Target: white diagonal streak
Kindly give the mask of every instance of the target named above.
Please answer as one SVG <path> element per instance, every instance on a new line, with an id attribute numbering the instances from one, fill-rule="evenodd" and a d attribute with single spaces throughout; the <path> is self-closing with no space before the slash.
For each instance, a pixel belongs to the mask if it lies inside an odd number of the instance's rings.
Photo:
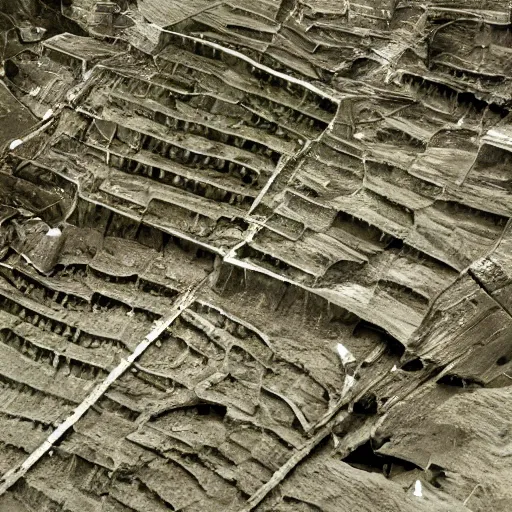
<path id="1" fill-rule="evenodd" d="M 158 322 L 156 327 L 138 344 L 132 354 L 120 362 L 101 383 L 97 385 L 94 389 L 79 405 L 69 417 L 64 420 L 48 437 L 45 441 L 22 462 L 4 474 L 0 480 L 0 496 L 4 493 L 30 470 L 52 447 L 57 441 L 61 439 L 72 426 L 83 417 L 92 406 L 96 404 L 113 383 L 130 368 L 134 361 L 144 353 L 147 349 L 181 314 L 185 309 L 193 303 L 199 290 L 207 282 L 208 277 L 194 287 L 190 288 L 179 297 L 168 316 Z"/>

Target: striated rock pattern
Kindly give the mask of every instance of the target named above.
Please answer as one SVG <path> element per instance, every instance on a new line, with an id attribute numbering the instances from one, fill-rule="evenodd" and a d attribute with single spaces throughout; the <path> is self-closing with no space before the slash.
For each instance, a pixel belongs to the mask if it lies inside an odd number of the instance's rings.
<path id="1" fill-rule="evenodd" d="M 90 0 L 0 1 L 0 30 L 4 35 L 0 92 L 0 455 L 0 512 L 146 512 L 177 511 L 268 512 L 507 511 L 511 510 L 512 382 L 512 119 L 511 10 L 505 1 L 325 0 L 126 0 L 97 2 Z"/>

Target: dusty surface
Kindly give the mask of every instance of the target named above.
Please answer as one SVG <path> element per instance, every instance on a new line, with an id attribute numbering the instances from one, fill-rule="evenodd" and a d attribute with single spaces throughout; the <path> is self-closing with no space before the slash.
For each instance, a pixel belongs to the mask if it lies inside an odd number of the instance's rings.
<path id="1" fill-rule="evenodd" d="M 510 11 L 500 2 L 346 2 L 322 0 L 196 1 L 127 0 L 118 2 L 25 0 L 15 5 L 0 1 L 4 39 L 0 100 L 2 160 L 0 172 L 0 483 L 0 512 L 245 511 L 510 511 L 510 415 L 512 296 L 510 152 L 512 147 Z"/>

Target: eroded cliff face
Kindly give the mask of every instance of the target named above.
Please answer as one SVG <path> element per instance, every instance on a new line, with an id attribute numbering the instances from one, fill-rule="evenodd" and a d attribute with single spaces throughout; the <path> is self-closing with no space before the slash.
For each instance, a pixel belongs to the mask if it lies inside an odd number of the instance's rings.
<path id="1" fill-rule="evenodd" d="M 147 512 L 168 510 L 277 511 L 508 511 L 510 507 L 510 380 L 512 305 L 510 149 L 510 10 L 502 2 L 364 1 L 358 4 L 330 0 L 180 1 L 149 0 L 110 2 L 74 1 L 4 3 L 0 19 L 5 36 L 0 94 L 2 160 L 0 178 L 0 511 Z"/>

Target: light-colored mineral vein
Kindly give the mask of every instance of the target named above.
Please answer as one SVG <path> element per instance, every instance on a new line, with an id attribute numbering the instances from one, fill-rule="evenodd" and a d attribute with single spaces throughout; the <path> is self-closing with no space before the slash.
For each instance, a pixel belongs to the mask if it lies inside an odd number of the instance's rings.
<path id="1" fill-rule="evenodd" d="M 142 355 L 147 349 L 182 313 L 185 309 L 193 303 L 200 289 L 209 280 L 209 276 L 195 286 L 190 288 L 177 299 L 170 312 L 166 317 L 158 322 L 156 326 L 137 346 L 131 355 L 121 361 L 117 367 L 113 369 L 103 382 L 96 386 L 93 390 L 64 422 L 57 427 L 38 448 L 33 451 L 25 460 L 4 474 L 0 481 L 0 496 L 4 493 L 21 478 L 51 449 L 56 442 L 62 438 L 71 427 L 84 416 L 87 412 L 103 395 L 115 381 L 129 369 L 136 359 Z"/>
<path id="2" fill-rule="evenodd" d="M 281 172 L 288 163 L 292 158 L 297 158 L 297 156 L 291 158 L 283 157 L 280 161 L 273 173 L 267 181 L 261 191 L 258 195 L 253 202 L 247 215 L 248 218 L 254 211 L 268 192 L 273 183 L 277 179 Z M 299 152 L 298 155 L 299 155 L 303 152 Z"/>
<path id="3" fill-rule="evenodd" d="M 349 417 L 349 414 L 343 411 L 327 424 L 317 432 L 280 467 L 265 484 L 260 487 L 248 500 L 246 506 L 239 512 L 250 512 L 255 509 L 276 486 L 279 485 L 298 464 L 308 457 L 311 452 L 331 433 L 335 425 L 339 424 Z"/>

